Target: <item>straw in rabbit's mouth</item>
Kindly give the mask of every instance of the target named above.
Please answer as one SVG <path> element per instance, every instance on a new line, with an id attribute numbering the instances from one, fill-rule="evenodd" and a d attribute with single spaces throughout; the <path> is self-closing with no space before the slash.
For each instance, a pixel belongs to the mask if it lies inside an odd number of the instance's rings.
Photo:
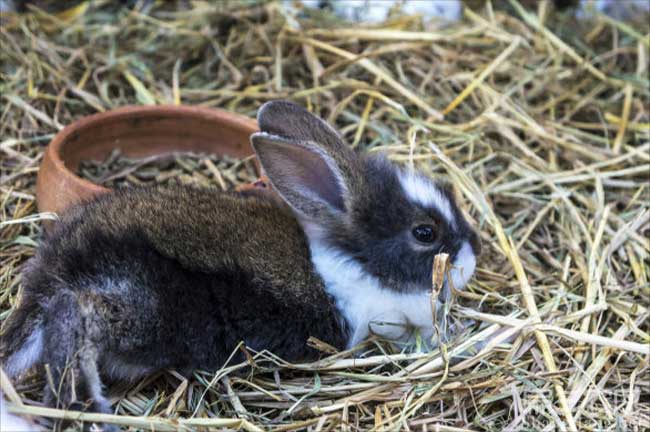
<path id="1" fill-rule="evenodd" d="M 441 253 L 434 257 L 432 273 L 432 288 L 430 297 L 432 314 L 432 322 L 435 328 L 437 321 L 437 307 L 436 307 L 440 293 L 445 284 L 445 276 L 448 276 L 449 270 L 449 254 Z M 449 276 L 447 279 L 450 280 Z"/>

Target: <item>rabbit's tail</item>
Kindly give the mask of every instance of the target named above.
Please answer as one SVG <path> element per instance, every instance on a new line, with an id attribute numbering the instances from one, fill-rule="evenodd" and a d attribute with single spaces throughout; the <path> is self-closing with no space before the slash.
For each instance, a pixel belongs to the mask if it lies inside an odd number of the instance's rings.
<path id="1" fill-rule="evenodd" d="M 10 378 L 14 378 L 42 361 L 44 341 L 43 331 L 44 311 L 37 302 L 23 301 L 19 308 L 12 313 L 0 337 L 0 364 Z"/>

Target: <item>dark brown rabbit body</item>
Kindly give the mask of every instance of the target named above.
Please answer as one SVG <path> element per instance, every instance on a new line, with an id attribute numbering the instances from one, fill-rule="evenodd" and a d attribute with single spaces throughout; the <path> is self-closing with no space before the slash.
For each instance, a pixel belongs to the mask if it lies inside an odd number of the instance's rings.
<path id="1" fill-rule="evenodd" d="M 452 286 L 462 290 L 474 271 L 479 250 L 478 238 L 447 189 L 414 171 L 398 167 L 381 157 L 356 155 L 329 125 L 293 103 L 272 101 L 261 108 L 257 116 L 262 132 L 252 135 L 253 148 L 281 200 L 266 192 L 230 193 L 190 187 L 162 188 L 137 188 L 116 191 L 68 211 L 45 238 L 24 273 L 24 294 L 19 307 L 12 315 L 0 341 L 3 366 L 13 378 L 35 364 L 50 364 L 54 387 L 48 386 L 49 403 L 91 399 L 95 409 L 110 413 L 110 405 L 102 394 L 100 375 L 123 379 L 134 378 L 165 367 L 185 371 L 220 368 L 241 341 L 254 350 L 269 350 L 287 360 L 312 359 L 318 354 L 305 344 L 311 335 L 340 349 L 353 346 L 368 336 L 374 321 L 397 323 L 382 337 L 411 340 L 400 328 L 418 329 L 426 340 L 434 337 L 430 295 L 431 267 L 435 255 L 445 251 L 454 265 L 440 299 L 445 300 Z"/>
<path id="2" fill-rule="evenodd" d="M 106 372 L 123 378 L 131 368 L 143 368 L 142 359 L 156 361 L 145 366 L 150 369 L 175 368 L 185 370 L 220 367 L 240 340 L 253 349 L 271 349 L 290 360 L 314 357 L 304 343 L 310 335 L 340 346 L 345 344 L 345 335 L 334 313 L 334 306 L 323 289 L 322 280 L 313 272 L 307 241 L 297 221 L 288 209 L 261 194 L 222 193 L 216 190 L 180 186 L 176 188 L 140 188 L 116 191 L 67 213 L 43 243 L 25 275 L 25 302 L 37 304 L 45 313 L 43 327 L 46 342 L 51 320 L 66 319 L 91 320 L 102 338 L 98 340 L 99 355 L 111 355 Z M 224 214 L 237 223 L 219 224 Z"/>
<path id="3" fill-rule="evenodd" d="M 262 193 L 239 194 L 180 186 L 176 188 L 139 188 L 117 191 L 76 208 L 65 214 L 43 241 L 25 274 L 23 300 L 7 331 L 5 357 L 20 350 L 25 338 L 15 337 L 21 332 L 28 332 L 23 336 L 42 339 L 42 352 L 24 352 L 53 367 L 54 379 L 74 360 L 87 376 L 76 377 L 78 382 L 84 382 L 99 373 L 118 379 L 137 378 L 148 372 L 170 367 L 190 373 L 194 369 L 216 369 L 222 366 L 241 340 L 252 349 L 268 349 L 288 360 L 313 359 L 316 353 L 305 344 L 310 335 L 340 347 L 345 346 L 346 337 L 343 326 L 310 261 L 307 241 L 299 224 L 288 208 Z M 11 376 L 26 364 L 7 364 Z M 224 214 L 237 223 L 219 224 Z M 89 391 L 77 398 L 98 398 Z M 30 363 L 32 359 L 22 357 L 21 361 Z"/>

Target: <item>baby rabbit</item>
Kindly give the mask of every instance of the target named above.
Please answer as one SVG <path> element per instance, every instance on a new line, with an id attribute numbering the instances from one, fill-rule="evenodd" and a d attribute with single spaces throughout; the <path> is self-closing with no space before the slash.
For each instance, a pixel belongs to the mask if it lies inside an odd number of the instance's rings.
<path id="1" fill-rule="evenodd" d="M 101 377 L 132 380 L 165 367 L 188 373 L 195 369 L 219 369 L 240 341 L 254 350 L 269 350 L 289 361 L 312 359 L 318 354 L 304 343 L 312 335 L 342 350 L 367 338 L 371 319 L 404 316 L 409 323 L 431 335 L 432 314 L 429 296 L 433 257 L 442 251 L 451 255 L 453 287 L 463 288 L 474 271 L 480 243 L 447 190 L 422 175 L 401 169 L 379 156 L 357 156 L 328 124 L 293 103 L 277 101 L 264 104 L 257 115 L 261 132 L 251 135 L 252 145 L 273 186 L 287 205 L 267 193 L 228 193 L 187 186 L 120 189 L 69 210 L 43 239 L 35 256 L 25 268 L 21 303 L 7 324 L 0 343 L 3 366 L 11 378 L 37 364 L 49 364 L 51 377 L 46 388 L 46 403 L 67 406 L 78 401 L 92 401 L 91 409 L 109 413 L 112 407 L 102 393 Z"/>

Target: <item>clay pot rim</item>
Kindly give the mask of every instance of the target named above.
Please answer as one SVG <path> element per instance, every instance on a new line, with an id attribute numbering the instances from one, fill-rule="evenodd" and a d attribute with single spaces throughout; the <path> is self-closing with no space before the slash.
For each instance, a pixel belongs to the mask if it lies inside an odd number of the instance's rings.
<path id="1" fill-rule="evenodd" d="M 208 120 L 212 119 L 216 122 L 222 123 L 226 122 L 232 124 L 241 129 L 250 129 L 251 133 L 258 130 L 257 122 L 246 116 L 215 108 L 180 105 L 164 105 L 147 105 L 143 106 L 131 105 L 121 107 L 83 117 L 69 124 L 56 134 L 48 146 L 46 151 L 49 155 L 51 161 L 55 168 L 62 176 L 95 194 L 110 192 L 112 189 L 99 185 L 79 176 L 65 165 L 64 158 L 62 152 L 64 145 L 68 140 L 70 136 L 80 130 L 90 129 L 96 124 L 111 120 L 117 120 L 126 119 L 134 115 L 144 115 L 160 113 L 175 115 L 182 117 L 190 116 L 201 117 Z"/>

